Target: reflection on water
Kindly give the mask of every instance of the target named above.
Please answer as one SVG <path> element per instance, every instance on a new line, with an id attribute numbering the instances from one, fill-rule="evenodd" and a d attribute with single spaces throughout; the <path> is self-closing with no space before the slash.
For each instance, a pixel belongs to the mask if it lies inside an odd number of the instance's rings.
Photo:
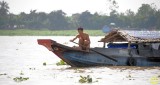
<path id="1" fill-rule="evenodd" d="M 44 47 L 37 44 L 37 39 L 52 39 L 63 44 L 71 46 L 76 45 L 68 41 L 74 37 L 54 36 L 0 36 L 0 85 L 18 85 L 16 84 L 25 85 L 81 85 L 81 83 L 79 83 L 80 76 L 85 76 L 90 75 L 93 81 L 92 85 L 119 85 L 117 84 L 126 85 L 152 85 L 151 80 L 154 76 L 158 79 L 159 79 L 157 84 L 160 84 L 160 67 L 127 67 L 121 66 L 99 67 L 79 68 L 71 67 L 67 65 L 61 66 L 56 66 L 56 64 L 60 59 L 57 57 L 51 52 L 50 52 Z M 95 47 L 98 46 L 102 47 L 103 44 L 98 42 L 98 40 L 102 37 L 91 37 L 91 47 Z M 16 82 L 12 79 L 16 78 L 17 77 L 29 78 L 28 80 L 20 82 Z M 44 62 L 46 62 L 46 66 L 42 66 Z"/>

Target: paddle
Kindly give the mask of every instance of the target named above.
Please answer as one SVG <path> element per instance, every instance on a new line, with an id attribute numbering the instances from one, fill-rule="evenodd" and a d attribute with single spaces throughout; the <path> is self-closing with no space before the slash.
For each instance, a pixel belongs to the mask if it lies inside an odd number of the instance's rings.
<path id="1" fill-rule="evenodd" d="M 90 49 L 89 47 L 89 51 L 90 50 L 97 53 L 98 54 L 99 54 L 105 57 L 106 58 L 107 58 L 116 62 L 117 62 L 117 60 L 104 54 L 93 49 Z M 73 43 L 80 45 L 78 43 L 74 42 Z M 82 45 L 81 44 L 81 46 L 82 46 Z"/>

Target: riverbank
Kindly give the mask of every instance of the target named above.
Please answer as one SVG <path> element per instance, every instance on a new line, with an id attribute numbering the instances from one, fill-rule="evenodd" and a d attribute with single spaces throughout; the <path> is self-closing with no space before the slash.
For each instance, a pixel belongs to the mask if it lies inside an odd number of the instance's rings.
<path id="1" fill-rule="evenodd" d="M 75 36 L 77 34 L 77 30 L 38 30 L 24 29 L 18 29 L 14 30 L 0 30 L 0 36 Z M 103 36 L 106 34 L 104 33 L 100 30 L 85 30 L 83 31 L 87 33 L 91 36 Z"/>

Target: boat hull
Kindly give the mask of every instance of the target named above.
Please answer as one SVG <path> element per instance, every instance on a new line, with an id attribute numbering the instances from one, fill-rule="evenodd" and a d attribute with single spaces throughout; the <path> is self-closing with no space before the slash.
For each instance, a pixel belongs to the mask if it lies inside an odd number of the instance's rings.
<path id="1" fill-rule="evenodd" d="M 64 52 L 63 56 L 71 62 L 76 66 L 79 67 L 94 66 L 160 66 L 160 58 L 156 57 L 135 57 L 117 56 L 111 57 L 117 60 L 117 62 L 116 62 L 105 57 L 96 53 L 92 52 L 88 53 L 76 52 Z"/>
<path id="2" fill-rule="evenodd" d="M 160 57 L 149 57 L 141 56 L 138 54 L 136 49 L 132 49 L 131 52 L 132 56 L 128 54 L 128 49 L 118 49 L 112 48 L 114 49 L 108 48 L 91 48 L 90 52 L 86 52 L 81 50 L 77 50 L 72 48 L 58 43 L 52 40 L 48 39 L 40 39 L 39 41 L 38 39 L 38 44 L 45 46 L 47 49 L 51 51 L 68 64 L 74 67 L 80 67 L 97 66 L 131 66 L 160 66 Z"/>

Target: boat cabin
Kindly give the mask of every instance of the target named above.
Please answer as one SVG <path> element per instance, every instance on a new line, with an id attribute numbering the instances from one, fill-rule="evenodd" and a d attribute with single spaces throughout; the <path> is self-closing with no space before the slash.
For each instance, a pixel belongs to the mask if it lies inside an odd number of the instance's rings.
<path id="1" fill-rule="evenodd" d="M 102 42 L 104 43 L 103 47 L 106 48 L 106 43 L 108 43 L 107 48 L 125 49 L 129 49 L 130 50 L 134 49 L 137 50 L 137 54 L 143 56 L 152 57 L 150 56 L 155 57 L 159 57 L 160 55 L 160 31 L 144 31 L 122 30 L 114 30 L 109 33 L 103 38 L 98 42 Z"/>

